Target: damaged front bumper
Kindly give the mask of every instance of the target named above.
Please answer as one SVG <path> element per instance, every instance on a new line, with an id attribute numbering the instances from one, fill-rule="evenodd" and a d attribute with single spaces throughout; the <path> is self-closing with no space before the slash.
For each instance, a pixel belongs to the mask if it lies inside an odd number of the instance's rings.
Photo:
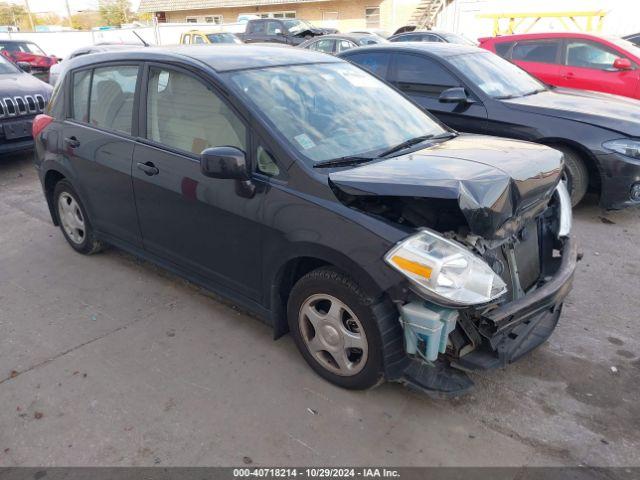
<path id="1" fill-rule="evenodd" d="M 424 330 L 413 345 L 405 337 L 405 347 L 408 353 L 403 362 L 398 362 L 387 371 L 387 379 L 406 383 L 410 387 L 432 395 L 460 395 L 474 385 L 465 372 L 506 366 L 540 345 L 550 336 L 557 324 L 564 300 L 571 289 L 578 256 L 577 243 L 569 237 L 564 239 L 558 267 L 553 274 L 524 296 L 472 318 L 462 310 L 456 320 L 460 330 L 466 332 L 475 344 L 471 350 L 459 355 L 450 355 L 451 337 L 447 348 L 442 344 L 452 330 L 452 318 L 446 316 L 436 320 L 442 324 L 440 328 L 434 320 L 432 330 Z M 415 314 L 421 307 L 414 304 L 409 307 L 401 307 L 401 314 Z M 424 307 L 429 319 L 439 310 L 430 305 Z M 417 345 L 422 340 L 425 345 Z"/>

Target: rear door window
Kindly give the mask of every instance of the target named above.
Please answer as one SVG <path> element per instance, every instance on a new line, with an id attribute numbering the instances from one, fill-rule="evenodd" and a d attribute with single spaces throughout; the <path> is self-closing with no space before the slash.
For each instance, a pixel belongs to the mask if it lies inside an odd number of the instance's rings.
<path id="1" fill-rule="evenodd" d="M 204 38 L 200 35 L 194 35 L 193 39 L 193 43 L 196 44 L 203 44 L 205 43 Z"/>
<path id="2" fill-rule="evenodd" d="M 543 41 L 529 41 L 517 42 L 513 48 L 511 56 L 511 59 L 515 61 L 536 62 L 541 63 L 554 64 L 558 63 L 558 54 L 560 46 L 560 40 L 545 40 Z"/>
<path id="3" fill-rule="evenodd" d="M 91 85 L 89 108 L 89 123 L 100 128 L 131 134 L 132 128 L 134 99 L 139 67 L 133 65 L 103 67 L 94 69 Z"/>
<path id="4" fill-rule="evenodd" d="M 390 57 L 390 53 L 374 52 L 372 53 L 362 53 L 348 56 L 347 59 L 369 71 L 380 78 L 384 78 L 387 76 Z"/>
<path id="5" fill-rule="evenodd" d="M 313 45 L 313 49 L 325 53 L 332 54 L 335 49 L 335 43 L 336 43 L 334 39 L 323 39 L 318 41 Z"/>

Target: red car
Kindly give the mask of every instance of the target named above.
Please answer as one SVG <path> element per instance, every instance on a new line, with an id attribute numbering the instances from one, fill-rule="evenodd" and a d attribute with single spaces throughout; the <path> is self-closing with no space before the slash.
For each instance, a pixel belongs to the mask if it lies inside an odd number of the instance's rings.
<path id="1" fill-rule="evenodd" d="M 537 33 L 483 38 L 479 39 L 480 46 L 495 53 L 516 64 L 545 83 L 556 86 L 597 91 L 640 99 L 640 48 L 628 41 L 612 36 L 603 36 L 581 33 Z"/>
<path id="2" fill-rule="evenodd" d="M 30 67 L 29 73 L 44 81 L 48 81 L 50 67 L 54 64 L 58 63 L 58 57 L 47 55 L 38 45 L 33 42 L 22 40 L 10 40 L 2 39 L 0 42 L 0 53 L 16 64 L 21 63 L 28 63 Z"/>

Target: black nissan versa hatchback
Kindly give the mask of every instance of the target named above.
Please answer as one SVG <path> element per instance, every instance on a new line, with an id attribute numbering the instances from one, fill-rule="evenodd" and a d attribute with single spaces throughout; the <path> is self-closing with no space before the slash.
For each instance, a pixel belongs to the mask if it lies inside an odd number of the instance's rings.
<path id="1" fill-rule="evenodd" d="M 473 384 L 464 371 L 504 366 L 541 344 L 555 328 L 571 284 L 577 255 L 570 233 L 572 208 L 562 179 L 562 153 L 531 143 L 453 132 L 383 82 L 343 60 L 305 50 L 231 45 L 211 50 L 194 47 L 109 53 L 74 59 L 55 89 L 48 113 L 35 121 L 36 163 L 53 220 L 74 250 L 89 255 L 109 243 L 156 263 L 231 299 L 273 326 L 276 338 L 290 331 L 307 363 L 325 379 L 346 388 L 368 388 L 384 380 L 403 382 L 426 392 L 461 393 Z"/>

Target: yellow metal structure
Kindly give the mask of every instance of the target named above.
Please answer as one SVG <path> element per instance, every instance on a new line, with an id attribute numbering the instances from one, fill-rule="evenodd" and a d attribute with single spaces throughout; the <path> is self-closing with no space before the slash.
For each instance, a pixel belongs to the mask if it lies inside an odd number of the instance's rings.
<path id="1" fill-rule="evenodd" d="M 493 36 L 508 34 L 521 33 L 526 33 L 539 21 L 544 18 L 554 18 L 558 20 L 566 30 L 570 30 L 570 25 L 566 22 L 570 21 L 576 26 L 578 30 L 587 32 L 594 31 L 601 31 L 604 19 L 607 13 L 604 9 L 596 11 L 573 11 L 551 12 L 506 13 L 486 14 L 480 14 L 476 16 L 479 18 L 493 19 Z M 502 19 L 508 21 L 506 27 L 502 29 L 503 25 Z M 583 26 L 577 19 L 585 19 Z M 516 31 L 521 27 L 527 27 L 522 31 Z"/>

